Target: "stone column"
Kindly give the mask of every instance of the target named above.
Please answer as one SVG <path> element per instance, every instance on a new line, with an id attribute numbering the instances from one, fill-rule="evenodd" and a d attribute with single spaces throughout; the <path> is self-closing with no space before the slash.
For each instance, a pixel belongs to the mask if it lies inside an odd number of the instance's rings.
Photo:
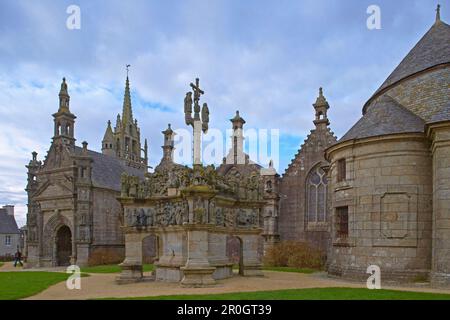
<path id="1" fill-rule="evenodd" d="M 431 280 L 432 284 L 438 286 L 446 286 L 450 285 L 450 122 L 433 126 L 429 129 L 429 133 L 433 138 L 432 142 L 433 162 L 433 240 Z"/>
<path id="2" fill-rule="evenodd" d="M 215 281 L 212 276 L 216 268 L 211 266 L 208 259 L 208 245 L 209 241 L 208 236 L 208 229 L 204 226 L 196 225 L 198 226 L 192 226 L 187 232 L 188 258 L 185 267 L 180 268 L 183 272 L 184 276 L 181 282 L 182 286 L 195 287 L 214 285 Z"/>
<path id="3" fill-rule="evenodd" d="M 125 260 L 119 265 L 122 269 L 121 273 L 116 279 L 116 283 L 123 284 L 137 282 L 143 280 L 142 251 L 142 238 L 141 234 L 137 233 L 125 233 Z"/>
<path id="4" fill-rule="evenodd" d="M 194 126 L 193 147 L 193 165 L 197 165 L 202 163 L 201 158 L 202 143 L 201 139 L 202 123 L 200 120 L 195 120 L 194 122 Z"/>
<path id="5" fill-rule="evenodd" d="M 258 252 L 259 243 L 261 240 L 260 234 L 243 234 L 238 236 L 242 239 L 243 261 L 243 276 L 263 276 L 262 270 L 262 265 L 260 256 Z"/>

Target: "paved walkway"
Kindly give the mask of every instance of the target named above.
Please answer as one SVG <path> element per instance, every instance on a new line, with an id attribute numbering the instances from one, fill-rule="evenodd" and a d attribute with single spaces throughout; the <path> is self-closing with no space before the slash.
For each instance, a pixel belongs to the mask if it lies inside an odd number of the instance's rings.
<path id="1" fill-rule="evenodd" d="M 135 297 L 188 294 L 213 294 L 218 293 L 241 292 L 262 291 L 284 289 L 309 288 L 332 287 L 339 287 L 344 286 L 342 282 L 329 279 L 323 279 L 303 274 L 279 272 L 265 272 L 265 277 L 245 277 L 235 276 L 231 278 L 219 281 L 216 286 L 207 288 L 181 288 L 179 284 L 175 283 L 153 282 L 147 282 L 123 285 L 116 285 L 115 280 L 116 274 L 91 274 L 90 277 L 82 278 L 81 290 L 68 290 L 63 282 L 53 286 L 43 292 L 28 299 L 88 299 L 106 297 Z M 353 287 L 361 287 L 361 285 L 356 284 L 352 284 Z"/>
<path id="2" fill-rule="evenodd" d="M 151 282 L 138 283 L 125 285 L 116 285 L 115 280 L 116 274 L 91 274 L 90 277 L 82 278 L 82 286 L 81 290 L 68 290 L 64 282 L 55 285 L 40 293 L 27 299 L 49 299 L 53 300 L 64 299 L 88 299 L 112 297 L 120 298 L 129 297 L 138 297 L 168 295 L 193 294 L 212 294 L 238 292 L 245 292 L 290 289 L 342 287 L 365 288 L 365 283 L 350 282 L 336 279 L 330 279 L 323 273 L 310 275 L 297 273 L 278 272 L 264 271 L 264 277 L 241 277 L 236 275 L 232 278 L 219 281 L 216 286 L 207 288 L 181 288 L 179 284 L 175 283 Z M 386 287 L 383 289 L 391 289 L 409 291 L 418 291 L 450 294 L 450 290 L 442 290 L 420 287 Z"/>
<path id="3" fill-rule="evenodd" d="M 365 283 L 353 282 L 337 279 L 328 278 L 326 273 L 305 274 L 295 273 L 264 271 L 264 277 L 245 277 L 235 276 L 231 278 L 218 281 L 217 286 L 206 288 L 182 288 L 178 283 L 151 282 L 147 282 L 124 285 L 117 285 L 114 280 L 118 274 L 90 274 L 90 276 L 81 278 L 82 286 L 81 290 L 68 290 L 64 281 L 50 287 L 37 295 L 27 298 L 31 300 L 53 300 L 76 299 L 89 299 L 113 297 L 117 298 L 155 296 L 165 295 L 196 294 L 213 294 L 239 292 L 266 291 L 271 290 L 339 287 L 365 288 Z M 417 285 L 415 286 L 383 286 L 383 289 L 391 289 L 396 290 L 429 292 L 450 294 L 450 289 L 447 290 L 431 288 L 425 285 Z M 0 272 L 9 271 L 41 271 L 64 272 L 66 268 L 53 268 L 31 269 L 14 268 L 12 263 L 8 262 L 2 267 L 0 267 Z"/>
<path id="4" fill-rule="evenodd" d="M 0 267 L 0 272 L 19 271 L 26 271 L 30 272 L 37 271 L 58 272 L 64 272 L 66 271 L 66 267 L 62 267 L 42 268 L 24 269 L 19 265 L 15 268 L 13 262 L 4 262 L 4 266 Z"/>

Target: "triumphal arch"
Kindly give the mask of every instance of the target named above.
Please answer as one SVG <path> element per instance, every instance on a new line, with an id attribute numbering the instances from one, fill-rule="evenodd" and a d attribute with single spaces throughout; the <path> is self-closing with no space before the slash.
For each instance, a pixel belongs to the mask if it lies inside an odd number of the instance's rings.
<path id="1" fill-rule="evenodd" d="M 277 235 L 270 231 L 276 230 L 274 223 L 278 211 L 277 174 L 270 164 L 266 169 L 250 161 L 248 156 L 243 153 L 243 138 L 242 129 L 245 122 L 238 112 L 231 121 L 233 126 L 233 147 L 221 166 L 217 168 L 212 165 L 205 166 L 200 163 L 201 133 L 208 131 L 209 111 L 205 102 L 201 108 L 199 102 L 202 92 L 197 79 L 195 84 L 191 84 L 193 91 L 186 94 L 184 106 L 186 124 L 192 126 L 194 134 L 193 167 L 183 166 L 173 161 L 174 141 L 174 131 L 169 126 L 164 132 L 163 158 L 158 166 L 142 180 L 137 177 L 123 174 L 120 201 L 123 207 L 122 227 L 125 235 L 125 259 L 121 265 L 122 271 L 117 280 L 118 284 L 147 280 L 143 275 L 143 240 L 149 236 L 156 237 L 157 255 L 152 280 L 161 281 L 180 282 L 184 286 L 205 286 L 215 284 L 216 280 L 231 277 L 233 273 L 233 263 L 227 254 L 227 239 L 234 236 L 239 242 L 239 272 L 245 276 L 261 276 L 262 245 L 276 241 Z M 192 106 L 195 110 L 192 118 Z"/>

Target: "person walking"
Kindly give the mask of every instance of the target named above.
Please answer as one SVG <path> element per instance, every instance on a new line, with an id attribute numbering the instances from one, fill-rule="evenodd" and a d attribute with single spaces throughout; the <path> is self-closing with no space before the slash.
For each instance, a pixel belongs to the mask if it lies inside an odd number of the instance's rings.
<path id="1" fill-rule="evenodd" d="M 21 260 L 22 260 L 22 254 L 18 248 L 17 251 L 15 254 L 14 268 L 15 267 L 16 267 L 18 263 L 23 267 L 23 264 Z"/>

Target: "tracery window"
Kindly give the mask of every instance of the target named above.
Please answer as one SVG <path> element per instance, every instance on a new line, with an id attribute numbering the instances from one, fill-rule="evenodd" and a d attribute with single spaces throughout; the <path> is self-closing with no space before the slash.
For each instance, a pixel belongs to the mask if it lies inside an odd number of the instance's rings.
<path id="1" fill-rule="evenodd" d="M 325 171 L 318 166 L 311 170 L 306 180 L 306 187 L 307 193 L 306 202 L 307 216 L 308 222 L 326 222 L 327 218 L 327 183 L 328 183 Z"/>

